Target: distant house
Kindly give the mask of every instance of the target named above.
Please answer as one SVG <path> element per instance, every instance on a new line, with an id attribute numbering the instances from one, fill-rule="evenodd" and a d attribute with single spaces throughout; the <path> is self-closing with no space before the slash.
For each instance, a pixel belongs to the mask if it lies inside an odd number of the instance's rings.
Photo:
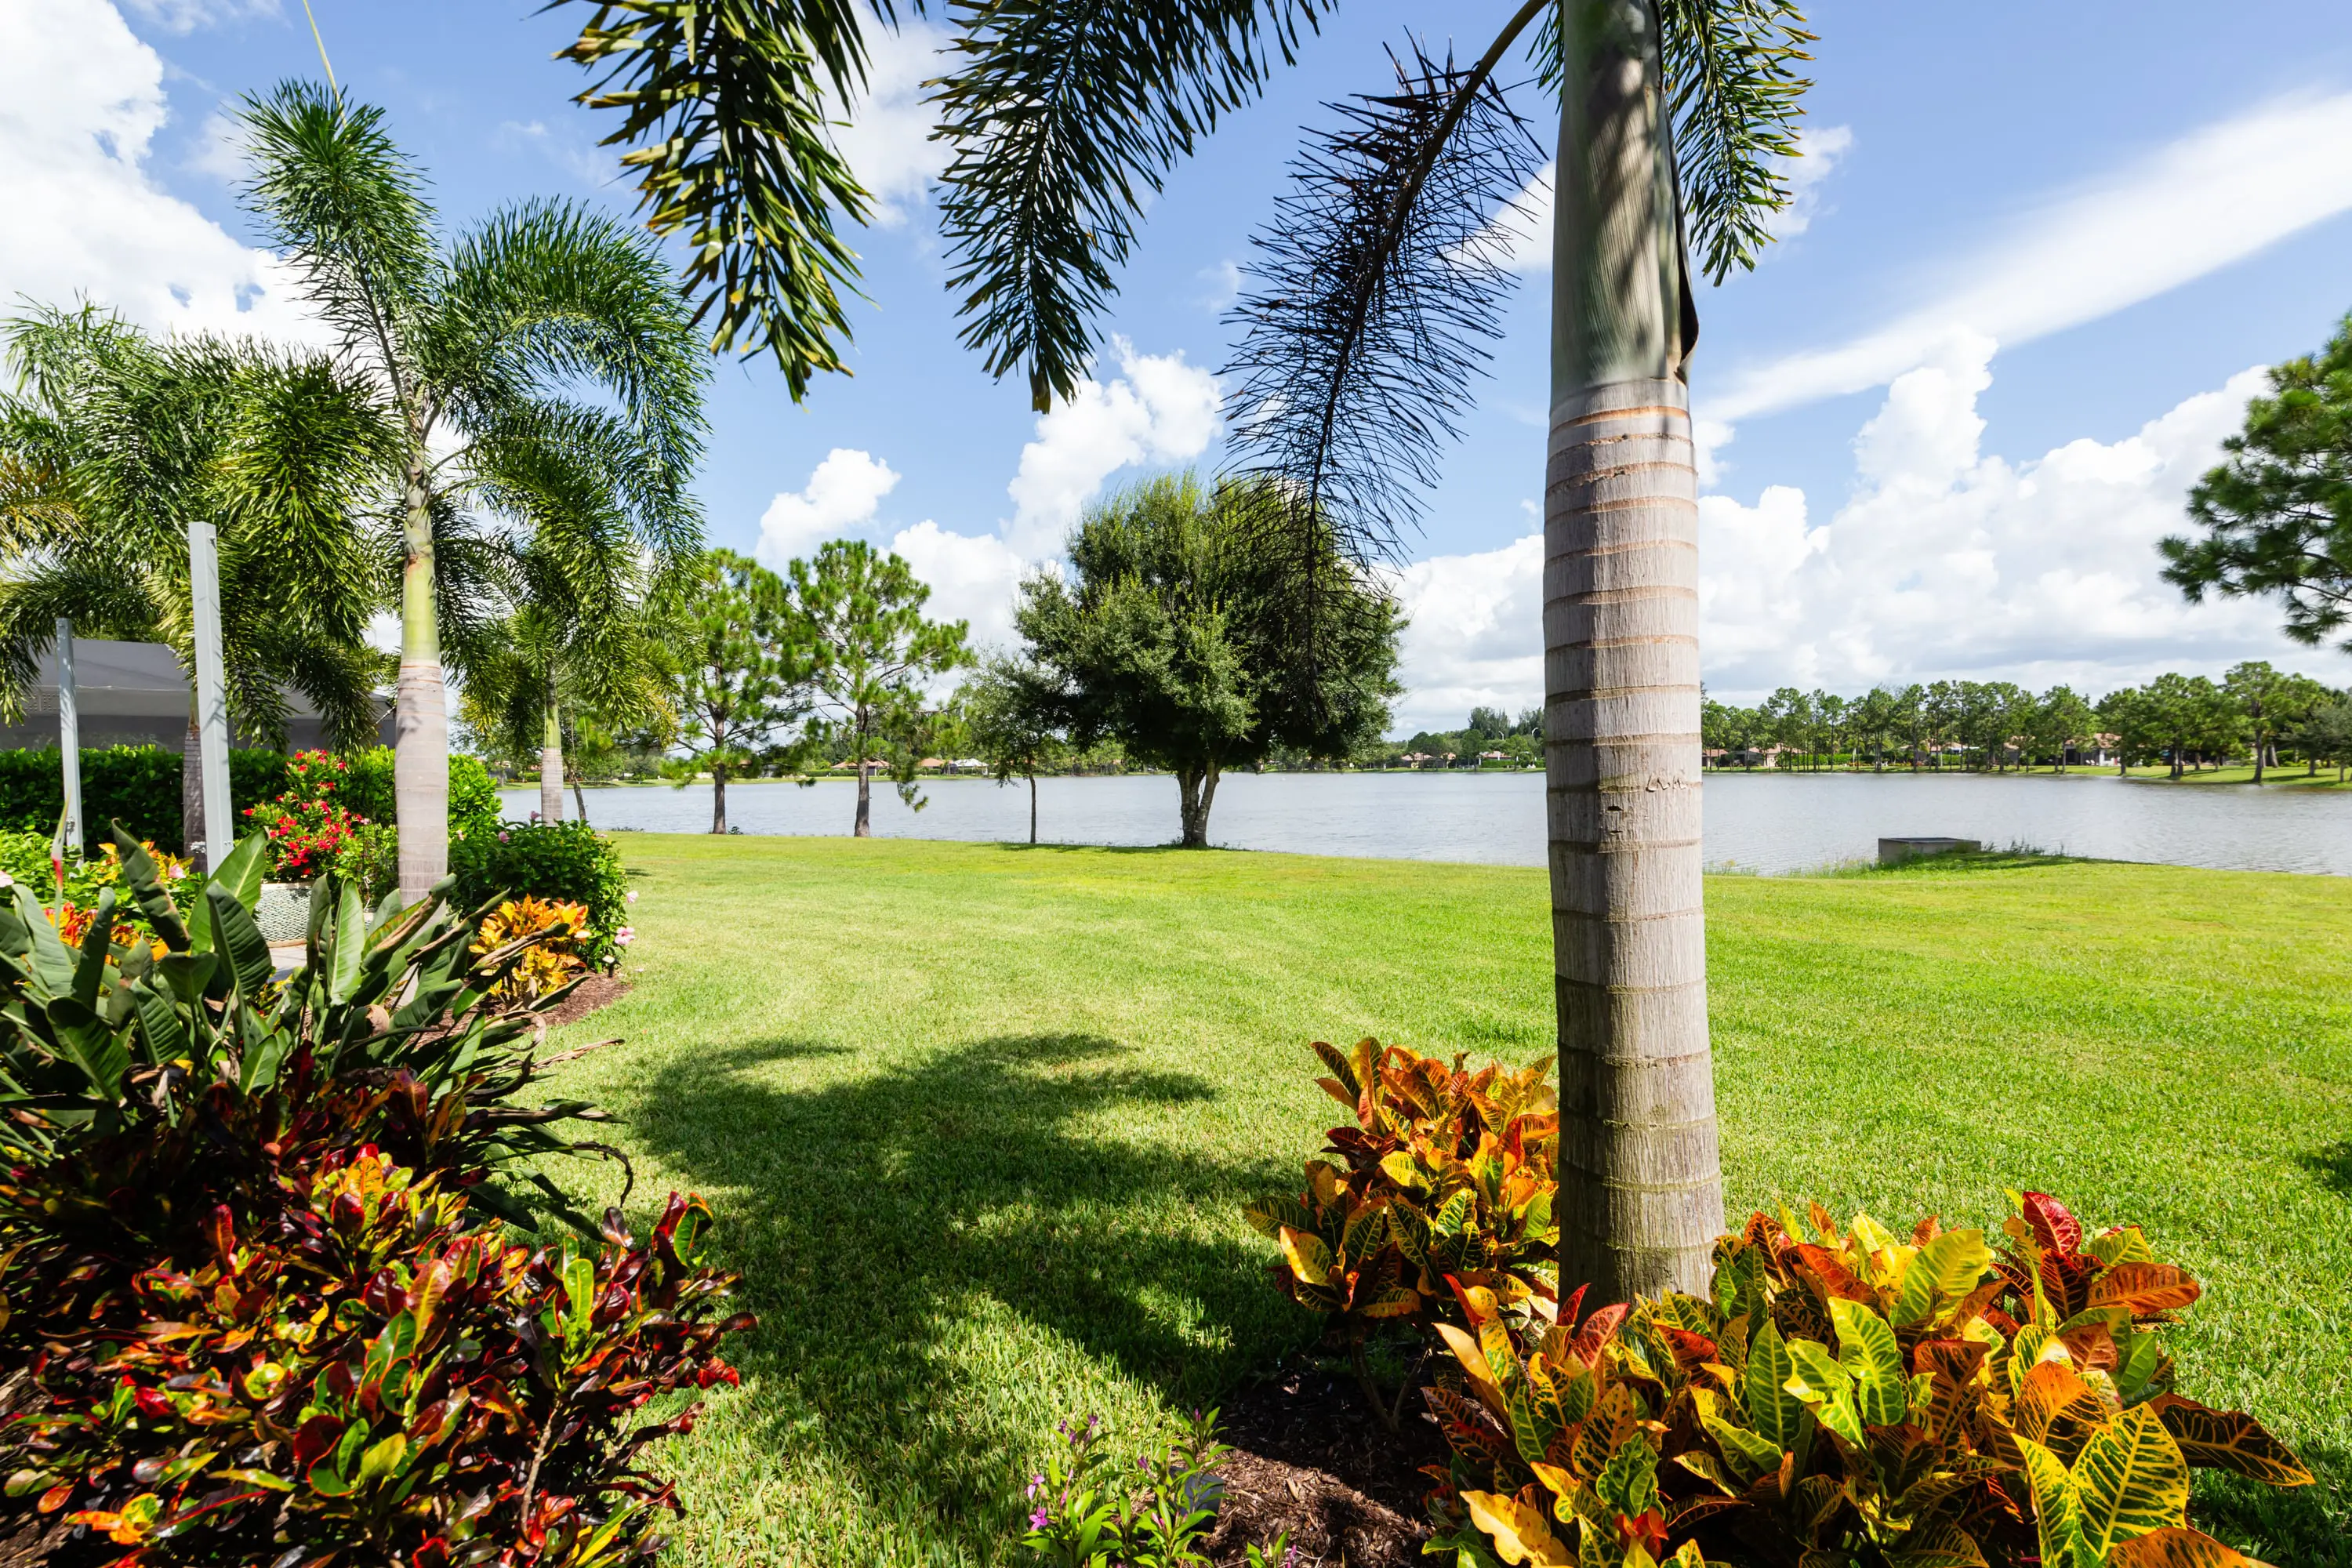
<path id="1" fill-rule="evenodd" d="M 79 741 L 84 748 L 156 745 L 178 751 L 184 743 L 193 709 L 188 686 L 173 649 L 162 644 L 75 637 L 73 650 Z M 0 748 L 51 747 L 58 743 L 58 664 L 54 647 L 42 653 L 36 678 L 25 693 L 25 713 L 18 723 L 0 723 Z M 287 691 L 287 746 L 293 751 L 322 747 L 329 742 L 318 710 L 298 692 Z M 394 740 L 391 703 L 379 698 L 378 742 L 388 746 Z M 275 739 L 237 732 L 231 739 L 236 745 L 275 744 Z"/>

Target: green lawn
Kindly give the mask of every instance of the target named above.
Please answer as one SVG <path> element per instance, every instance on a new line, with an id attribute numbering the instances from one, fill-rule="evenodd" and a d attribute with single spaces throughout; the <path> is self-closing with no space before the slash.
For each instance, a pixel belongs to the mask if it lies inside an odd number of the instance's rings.
<path id="1" fill-rule="evenodd" d="M 945 1564 L 1006 1560 L 1030 1459 L 1056 1418 L 1096 1411 L 1131 1433 L 1250 1376 L 1307 1331 L 1260 1272 L 1270 1253 L 1234 1213 L 1246 1195 L 1291 1184 L 1333 1116 L 1304 1044 L 1363 1035 L 1526 1060 L 1549 1049 L 1549 954 L 1541 872 L 1234 853 L 1005 847 L 901 841 L 630 836 L 623 841 L 640 891 L 631 995 L 558 1039 L 627 1038 L 562 1070 L 561 1085 L 623 1115 L 642 1215 L 677 1186 L 710 1198 L 761 1328 L 740 1347 L 745 1381 L 660 1458 L 690 1505 L 682 1563 Z M 2352 1480 L 2352 905 L 2337 879 L 2075 863 L 1817 879 L 1719 878 L 1710 883 L 1715 1038 L 1727 1173 L 1736 1210 L 1808 1195 L 1906 1226 L 1930 1209 L 1952 1222 L 1997 1223 L 2005 1185 L 2050 1189 L 2095 1224 L 2132 1219 L 2209 1287 L 2179 1342 L 2184 1392 L 2257 1410 L 2304 1453 L 2324 1481 L 2282 1503 L 2206 1487 L 2204 1521 L 2278 1564 L 2352 1562 L 2338 1533 Z"/>

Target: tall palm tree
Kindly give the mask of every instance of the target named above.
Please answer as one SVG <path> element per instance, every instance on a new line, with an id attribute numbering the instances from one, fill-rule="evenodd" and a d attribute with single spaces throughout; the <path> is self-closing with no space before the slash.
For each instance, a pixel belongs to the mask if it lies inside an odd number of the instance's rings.
<path id="1" fill-rule="evenodd" d="M 201 820 L 188 525 L 200 517 L 217 526 L 225 684 L 235 725 L 247 734 L 284 736 L 288 688 L 310 699 L 336 739 L 353 742 L 374 730 L 380 659 L 362 642 L 383 582 L 363 523 L 374 468 L 393 447 L 392 433 L 370 417 L 349 376 L 326 356 L 209 337 L 152 340 L 111 314 L 39 308 L 0 327 L 14 389 L 0 395 L 0 702 L 16 706 L 61 616 L 89 634 L 167 643 L 190 679 L 191 714 L 184 752 L 183 816 L 192 839 Z"/>
<path id="2" fill-rule="evenodd" d="M 417 171 L 383 132 L 382 112 L 306 83 L 289 83 L 244 105 L 249 204 L 338 337 L 341 355 L 400 439 L 379 474 L 398 521 L 401 627 L 395 775 L 402 898 L 419 899 L 446 870 L 447 721 L 444 659 L 459 668 L 488 646 L 499 606 L 495 506 L 499 477 L 529 468 L 533 451 L 565 453 L 615 481 L 617 500 L 641 533 L 671 550 L 691 547 L 699 527 L 686 486 L 702 443 L 701 386 L 708 373 L 688 315 L 649 237 L 581 206 L 544 202 L 504 209 L 444 244 Z M 611 409 L 578 395 L 591 388 L 610 400 Z"/>
<path id="3" fill-rule="evenodd" d="M 1614 1295 L 1703 1286 L 1721 1209 L 1705 1005 L 1700 868 L 1696 485 L 1686 375 L 1697 326 L 1685 240 L 1715 278 L 1752 262 L 1788 190 L 1807 33 L 1790 0 L 1527 0 L 1467 69 L 1410 51 L 1393 89 L 1364 96 L 1309 147 L 1244 300 L 1238 456 L 1297 500 L 1265 532 L 1268 552 L 1308 564 L 1326 536 L 1349 543 L 1360 565 L 1393 552 L 1466 396 L 1507 284 L 1490 224 L 1528 169 L 1527 135 L 1495 73 L 1521 48 L 1559 107 L 1553 242 L 1551 410 L 1545 489 L 1548 772 L 1562 1110 L 1562 1277 Z M 955 64 L 935 90 L 952 158 L 940 214 L 968 342 L 997 374 L 1024 374 L 1039 410 L 1075 390 L 1100 341 L 1098 319 L 1163 175 L 1226 113 L 1253 99 L 1334 8 L 1327 0 L 1026 0 L 955 7 Z M 747 339 L 776 354 L 797 396 L 814 371 L 838 368 L 835 283 L 855 275 L 832 218 L 862 214 L 863 195 L 815 126 L 820 87 L 845 97 L 863 79 L 863 16 L 844 0 L 603 0 L 568 57 L 601 74 L 581 99 L 625 111 L 618 131 L 656 228 L 690 232 L 704 265 L 691 279 L 720 346 Z M 1302 564 L 1296 591 L 1311 612 L 1317 569 Z"/>

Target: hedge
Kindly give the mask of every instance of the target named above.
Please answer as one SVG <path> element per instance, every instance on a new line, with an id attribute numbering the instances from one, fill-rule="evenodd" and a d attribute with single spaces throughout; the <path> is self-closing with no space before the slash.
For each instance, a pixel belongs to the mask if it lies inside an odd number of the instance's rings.
<path id="1" fill-rule="evenodd" d="M 157 745 L 81 750 L 82 798 L 85 830 L 90 842 L 99 842 L 108 823 L 119 821 L 135 837 L 174 850 L 184 850 L 181 800 L 183 753 Z M 0 828 L 53 834 L 63 808 L 61 757 L 58 746 L 0 751 Z M 231 793 L 236 809 L 272 797 L 285 788 L 285 756 L 265 749 L 235 749 L 230 753 Z"/>
<path id="2" fill-rule="evenodd" d="M 107 824 L 119 820 L 135 837 L 184 853 L 181 800 L 183 757 L 179 751 L 156 745 L 81 750 L 84 826 L 90 844 L 101 841 Z M 0 828 L 53 834 L 63 807 L 60 755 L 56 745 L 43 748 L 0 750 Z M 477 758 L 454 754 L 450 759 L 450 820 L 453 830 L 498 822 L 499 793 L 484 764 Z M 266 749 L 233 749 L 230 753 L 231 795 L 235 812 L 275 798 L 288 788 L 285 754 Z M 376 822 L 393 821 L 393 752 L 377 746 L 352 755 L 349 797 L 353 811 Z"/>

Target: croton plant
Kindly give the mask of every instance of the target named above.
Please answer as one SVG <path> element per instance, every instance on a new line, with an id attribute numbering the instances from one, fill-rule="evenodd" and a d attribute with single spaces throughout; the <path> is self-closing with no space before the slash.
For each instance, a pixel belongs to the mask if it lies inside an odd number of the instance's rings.
<path id="1" fill-rule="evenodd" d="M 1980 1230 L 1942 1230 L 1932 1217 L 1901 1237 L 1861 1215 L 1843 1227 L 1816 1205 L 1807 1226 L 1759 1214 L 1717 1246 L 1711 1294 L 1607 1306 L 1580 1317 L 1581 1292 L 1517 1313 L 1484 1285 L 1457 1288 L 1464 1323 L 1437 1322 L 1456 1372 L 1425 1394 L 1454 1453 L 1432 1504 L 1440 1532 L 1432 1549 L 1532 1568 L 1645 1568 L 1661 1562 L 1759 1561 L 1815 1568 L 1946 1568 L 2036 1563 L 2042 1568 L 2225 1568 L 2249 1561 L 2187 1523 L 2190 1468 L 2215 1466 L 2283 1488 L 2310 1483 L 2309 1471 L 2251 1415 L 2213 1409 L 2177 1394 L 2160 1331 L 2200 1293 L 2187 1269 L 2158 1260 L 2137 1226 L 2092 1235 L 2054 1198 L 2026 1193 L 1996 1246 Z"/>
<path id="2" fill-rule="evenodd" d="M 596 1115 L 580 1103 L 515 1104 L 535 1076 L 533 1018 L 562 993 L 518 1000 L 508 982 L 545 932 L 475 952 L 478 916 L 435 898 L 373 912 L 331 871 L 314 899 L 305 966 L 280 977 L 251 918 L 261 841 L 230 854 L 187 910 L 176 905 L 137 846 L 121 841 L 125 888 L 155 936 L 113 940 L 111 888 L 80 945 L 70 948 L 26 895 L 0 917 L 0 1533 L 74 1563 L 357 1565 L 602 1568 L 657 1552 L 671 1489 L 637 1465 L 644 1446 L 691 1424 L 690 1392 L 735 1379 L 718 1345 L 751 1321 L 725 1310 L 734 1282 L 698 1256 L 704 1206 L 675 1195 L 644 1242 L 614 1212 L 588 1221 L 536 1166 L 549 1153 L 599 1151 L 552 1130 Z M 581 1235 L 516 1238 L 551 1217 L 571 1221 Z"/>
<path id="3" fill-rule="evenodd" d="M 1420 1326 L 1434 1319 L 1459 1318 L 1457 1288 L 1478 1289 L 1506 1310 L 1526 1311 L 1530 1302 L 1552 1300 L 1557 1105 L 1541 1066 L 1516 1071 L 1494 1064 L 1476 1069 L 1367 1038 L 1346 1054 L 1319 1040 L 1312 1047 L 1330 1072 L 1319 1085 L 1353 1113 L 1355 1123 L 1328 1131 L 1326 1155 L 1306 1162 L 1307 1189 L 1296 1196 L 1268 1196 L 1244 1207 L 1245 1219 L 1281 1248 L 1274 1277 L 1295 1301 L 1330 1319 L 1333 1329 L 1349 1345 L 1375 1410 L 1393 1428 L 1397 1411 L 1372 1384 L 1362 1350 L 1367 1336 L 1382 1322 Z"/>

